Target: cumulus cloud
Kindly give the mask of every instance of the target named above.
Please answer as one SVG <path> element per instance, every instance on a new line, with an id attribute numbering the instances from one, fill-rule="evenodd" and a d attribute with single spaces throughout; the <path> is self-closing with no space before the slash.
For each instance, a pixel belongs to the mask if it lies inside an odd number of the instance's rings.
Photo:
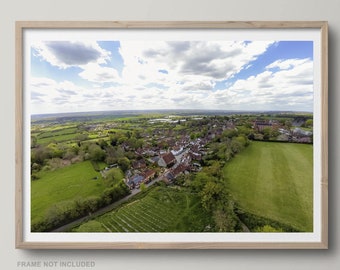
<path id="1" fill-rule="evenodd" d="M 223 41 L 155 41 L 120 41 L 121 46 L 119 51 L 124 61 L 124 68 L 122 74 L 122 80 L 132 85 L 161 84 L 167 89 L 182 89 L 183 91 L 194 90 L 212 90 L 217 80 L 227 80 L 245 68 L 260 55 L 264 53 L 274 42 L 270 41 L 245 42 Z"/>
<path id="2" fill-rule="evenodd" d="M 70 66 L 75 65 L 84 65 L 88 63 L 96 61 L 100 57 L 101 53 L 97 50 L 78 42 L 79 43 L 73 43 L 66 41 L 59 41 L 57 42 L 46 42 L 46 46 L 55 56 L 60 62 Z"/>
<path id="3" fill-rule="evenodd" d="M 292 109 L 311 110 L 313 103 L 313 61 L 307 58 L 303 59 L 278 59 L 263 67 L 261 71 L 243 79 L 237 77 L 240 71 L 252 68 L 258 57 L 265 53 L 275 42 L 271 41 L 236 42 L 232 41 L 138 41 L 126 40 L 120 42 L 119 52 L 123 61 L 121 73 L 120 74 L 112 63 L 110 52 L 104 50 L 95 42 L 42 42 L 34 46 L 37 56 L 62 69 L 76 66 L 81 69 L 77 77 L 90 83 L 82 86 L 76 85 L 76 80 L 59 82 L 50 78 L 32 78 L 30 86 L 32 103 L 37 112 L 70 111 L 78 110 L 83 111 L 136 109 L 210 109 L 233 110 L 287 110 Z M 222 87 L 222 82 L 228 82 L 227 86 Z"/>
<path id="4" fill-rule="evenodd" d="M 281 70 L 288 70 L 293 68 L 299 65 L 301 65 L 309 61 L 309 59 L 279 59 L 267 66 L 266 69 L 273 69 L 277 68 Z"/>
<path id="5" fill-rule="evenodd" d="M 264 109 L 289 110 L 291 109 L 304 110 L 311 110 L 313 107 L 313 62 L 309 59 L 289 59 L 276 61 L 267 66 L 266 70 L 261 73 L 242 80 L 237 80 L 231 87 L 219 91 L 211 97 L 211 102 L 219 103 L 219 100 L 224 100 L 226 106 L 235 107 L 236 104 L 243 108 L 255 109 L 259 110 Z"/>
<path id="6" fill-rule="evenodd" d="M 64 69 L 73 66 L 82 66 L 91 63 L 104 64 L 110 57 L 110 52 L 103 49 L 95 42 L 66 41 L 47 41 L 37 43 L 32 46 L 35 51 L 36 55 L 42 58 L 49 63 L 54 66 Z"/>
<path id="7" fill-rule="evenodd" d="M 119 75 L 116 69 L 109 67 L 103 67 L 97 64 L 89 64 L 85 66 L 83 71 L 79 73 L 79 76 L 84 79 L 91 82 L 99 83 L 116 82 L 120 82 L 121 80 Z"/>

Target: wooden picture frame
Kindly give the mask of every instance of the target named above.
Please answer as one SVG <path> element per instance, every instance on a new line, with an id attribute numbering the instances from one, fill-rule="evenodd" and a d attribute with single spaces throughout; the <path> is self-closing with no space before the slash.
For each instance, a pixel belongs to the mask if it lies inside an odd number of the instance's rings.
<path id="1" fill-rule="evenodd" d="M 16 195 L 16 217 L 15 221 L 16 231 L 16 248 L 23 249 L 328 249 L 328 244 L 328 23 L 323 21 L 208 21 L 210 22 L 196 21 L 79 21 L 17 21 L 16 26 Z M 180 38 L 184 38 L 192 32 L 201 31 L 208 36 L 203 38 L 209 42 L 210 32 L 218 32 L 217 36 L 212 35 L 212 38 L 220 38 L 224 33 L 229 41 L 233 35 L 237 36 L 236 40 L 252 41 L 257 40 L 313 40 L 314 56 L 312 61 L 314 65 L 313 82 L 314 129 L 313 150 L 313 232 L 306 232 L 240 233 L 236 232 L 224 233 L 215 232 L 185 233 L 101 233 L 97 234 L 85 233 L 56 233 L 52 232 L 34 233 L 30 231 L 30 184 L 31 180 L 27 175 L 30 169 L 30 146 L 30 121 L 31 117 L 30 104 L 31 97 L 27 82 L 31 75 L 28 71 L 30 67 L 29 56 L 31 48 L 29 41 L 32 36 L 37 40 L 63 40 L 59 33 L 66 33 L 66 39 L 70 37 L 69 31 L 80 32 L 83 39 L 87 32 L 106 31 L 125 33 L 142 31 L 149 32 L 160 40 L 173 39 L 173 31 L 180 33 Z M 193 38 L 189 37 L 193 40 L 197 39 L 194 33 Z M 142 39 L 140 35 L 136 37 Z"/>

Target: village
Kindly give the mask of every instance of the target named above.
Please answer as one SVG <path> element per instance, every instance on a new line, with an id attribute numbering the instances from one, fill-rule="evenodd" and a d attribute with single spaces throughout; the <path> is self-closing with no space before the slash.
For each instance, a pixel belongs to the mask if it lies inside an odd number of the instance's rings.
<path id="1" fill-rule="evenodd" d="M 125 151 L 134 150 L 135 158 L 131 163 L 131 167 L 125 172 L 125 183 L 131 190 L 135 189 L 139 189 L 142 184 L 148 185 L 152 180 L 163 181 L 167 184 L 171 184 L 176 178 L 182 174 L 188 174 L 201 171 L 203 163 L 203 158 L 209 151 L 209 143 L 226 134 L 231 137 L 240 135 L 249 140 L 259 140 L 301 143 L 312 143 L 312 131 L 307 131 L 300 127 L 306 122 L 301 120 L 286 122 L 280 121 L 277 119 L 264 119 L 245 120 L 244 117 L 208 117 L 210 118 L 195 117 L 177 120 L 173 120 L 171 116 L 159 119 L 152 119 L 147 122 L 148 126 L 158 124 L 166 125 L 166 128 L 152 128 L 152 134 L 145 132 L 140 134 L 141 138 L 144 142 L 142 146 L 136 149 L 131 149 L 127 143 L 121 143 Z M 178 129 L 179 125 L 187 128 Z M 110 170 L 111 165 L 105 169 Z"/>
<path id="2" fill-rule="evenodd" d="M 273 149 L 287 147 L 299 148 L 303 144 L 313 144 L 313 118 L 311 114 L 286 113 L 264 114 L 259 113 L 245 114 L 215 114 L 208 112 L 201 114 L 153 112 L 149 114 L 130 114 L 122 116 L 111 115 L 77 117 L 73 116 L 69 121 L 65 118 L 42 119 L 34 123 L 31 133 L 31 180 L 35 190 L 44 190 L 47 181 L 54 184 L 50 188 L 58 189 L 62 182 L 73 189 L 74 195 L 67 203 L 70 210 L 66 211 L 63 199 L 67 195 L 53 199 L 60 201 L 60 215 L 53 216 L 53 223 L 49 222 L 49 213 L 54 211 L 53 205 L 45 206 L 39 203 L 39 199 L 34 200 L 34 220 L 32 227 L 34 231 L 50 230 L 75 219 L 106 207 L 152 190 L 156 190 L 161 186 L 183 190 L 187 189 L 193 191 L 192 196 L 198 196 L 209 179 L 223 179 L 221 172 L 232 159 L 240 153 L 249 152 L 251 156 L 253 151 L 244 148 L 259 149 Z M 94 196 L 79 197 L 79 185 L 83 191 L 90 192 Z M 38 213 L 46 213 L 41 219 Z M 158 185 L 154 183 L 166 183 Z"/>

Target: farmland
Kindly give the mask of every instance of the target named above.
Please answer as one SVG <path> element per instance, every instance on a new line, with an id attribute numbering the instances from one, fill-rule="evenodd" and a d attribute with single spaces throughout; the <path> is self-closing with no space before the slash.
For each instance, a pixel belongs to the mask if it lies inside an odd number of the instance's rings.
<path id="1" fill-rule="evenodd" d="M 176 232 L 204 231 L 207 221 L 207 217 L 204 211 L 201 207 L 199 197 L 195 194 L 191 193 L 186 190 L 162 187 L 159 186 L 152 189 L 117 209 L 95 219 L 87 222 L 74 229 L 75 232 L 165 232 L 169 231 Z"/>
<path id="2" fill-rule="evenodd" d="M 243 209 L 257 215 L 272 219 L 289 225 L 302 231 L 313 231 L 313 161 L 312 157 L 314 148 L 310 145 L 291 144 L 285 143 L 253 142 L 245 150 L 240 153 L 229 163 L 224 167 L 224 174 L 227 181 L 230 192 Z"/>

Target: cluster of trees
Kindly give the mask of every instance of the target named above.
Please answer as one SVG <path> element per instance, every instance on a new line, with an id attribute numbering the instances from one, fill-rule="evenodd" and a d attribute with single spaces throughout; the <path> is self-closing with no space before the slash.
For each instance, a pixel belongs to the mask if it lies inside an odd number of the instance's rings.
<path id="1" fill-rule="evenodd" d="M 235 212 L 240 220 L 247 226 L 250 231 L 255 232 L 297 232 L 299 231 L 294 228 L 286 224 L 267 218 L 247 212 L 239 208 L 239 206 L 235 205 L 234 210 L 235 208 Z"/>
<path id="2" fill-rule="evenodd" d="M 234 211 L 234 202 L 230 197 L 227 190 L 225 181 L 222 175 L 221 166 L 218 161 L 214 161 L 210 166 L 204 167 L 202 171 L 197 173 L 193 178 L 191 182 L 191 187 L 194 191 L 198 192 L 200 197 L 202 206 L 207 213 L 211 216 L 211 221 L 213 225 L 213 231 L 224 232 L 233 232 L 238 230 L 238 219 Z"/>
<path id="3" fill-rule="evenodd" d="M 246 135 L 241 133 L 236 130 L 227 130 L 222 133 L 222 135 L 215 138 L 214 142 L 210 143 L 209 148 L 209 153 L 203 157 L 204 164 L 209 165 L 211 160 L 213 161 L 215 160 L 224 161 L 224 162 L 228 161 L 236 154 L 240 152 L 249 145 L 249 141 Z"/>
<path id="4" fill-rule="evenodd" d="M 306 122 L 302 124 L 301 127 L 312 128 L 313 126 L 313 119 L 309 119 L 305 121 Z"/>
<path id="5" fill-rule="evenodd" d="M 79 197 L 72 200 L 63 201 L 55 204 L 47 210 L 44 216 L 41 221 L 32 222 L 31 227 L 31 231 L 35 232 L 39 232 L 50 231 L 56 228 L 64 225 L 84 216 L 89 215 L 97 210 L 114 202 L 124 197 L 130 193 L 129 188 L 125 184 L 123 180 L 121 180 L 115 186 L 109 187 L 105 189 L 101 196 L 92 196 L 84 198 Z"/>
<path id="6" fill-rule="evenodd" d="M 53 142 L 46 145 L 34 143 L 31 149 L 31 164 L 32 180 L 38 178 L 36 173 L 43 169 L 46 170 L 52 170 L 61 166 L 66 163 L 58 162 L 61 160 L 68 161 L 71 163 L 87 160 L 98 162 L 104 162 L 108 164 L 118 164 L 125 172 L 130 166 L 130 160 L 135 158 L 134 150 L 142 146 L 143 142 L 138 131 L 132 132 L 129 131 L 125 133 L 115 133 L 110 135 L 109 142 L 101 139 L 96 142 L 86 142 L 86 141 L 70 144 Z"/>
<path id="7" fill-rule="evenodd" d="M 120 132 L 110 132 L 110 136 L 109 140 L 111 145 L 114 146 L 125 144 L 128 148 L 135 149 L 142 147 L 143 143 L 144 142 L 142 138 L 141 133 L 138 129 L 136 129 L 132 131 Z"/>

